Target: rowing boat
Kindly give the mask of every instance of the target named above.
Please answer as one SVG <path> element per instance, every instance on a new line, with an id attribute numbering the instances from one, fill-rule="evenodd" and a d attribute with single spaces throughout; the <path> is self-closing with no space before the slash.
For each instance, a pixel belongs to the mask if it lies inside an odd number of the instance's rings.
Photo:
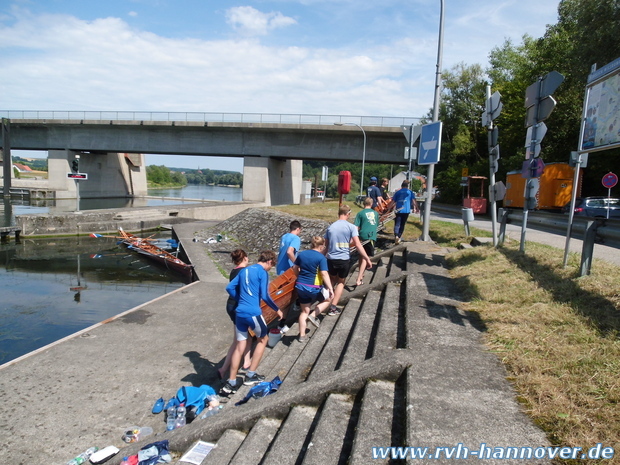
<path id="1" fill-rule="evenodd" d="M 166 268 L 188 277 L 192 276 L 193 265 L 186 263 L 173 254 L 166 251 L 154 244 L 147 238 L 141 238 L 125 231 L 121 228 L 119 228 L 120 241 L 130 249 L 152 260 Z"/>

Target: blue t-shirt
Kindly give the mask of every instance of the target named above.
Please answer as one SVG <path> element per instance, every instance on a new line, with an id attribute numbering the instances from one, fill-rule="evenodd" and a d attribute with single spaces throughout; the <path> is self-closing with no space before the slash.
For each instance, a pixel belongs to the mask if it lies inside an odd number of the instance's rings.
<path id="1" fill-rule="evenodd" d="M 402 188 L 395 192 L 392 198 L 395 202 L 395 208 L 398 213 L 411 213 L 411 205 L 414 198 L 415 200 L 415 195 L 410 189 L 406 188 Z"/>
<path id="2" fill-rule="evenodd" d="M 350 244 L 353 237 L 358 237 L 359 235 L 357 227 L 345 220 L 338 220 L 330 225 L 327 230 L 325 237 L 328 241 L 328 248 L 327 259 L 348 260 L 350 257 Z"/>
<path id="3" fill-rule="evenodd" d="M 238 302 L 236 311 L 238 317 L 249 317 L 258 316 L 262 314 L 260 307 L 260 301 L 263 300 L 272 308 L 278 312 L 278 307 L 269 295 L 268 288 L 269 280 L 269 276 L 267 272 L 260 264 L 255 264 L 250 266 L 243 268 L 231 282 L 226 286 L 226 290 L 230 296 Z"/>
<path id="4" fill-rule="evenodd" d="M 378 204 L 378 198 L 383 196 L 382 195 L 381 191 L 376 185 L 372 185 L 367 188 L 367 196 L 373 199 L 373 203 L 371 207 L 372 208 L 376 208 Z"/>
<path id="5" fill-rule="evenodd" d="M 323 282 L 320 271 L 328 271 L 327 259 L 323 254 L 315 250 L 305 250 L 300 253 L 296 259 L 295 263 L 300 269 L 296 283 L 298 284 L 309 285 L 313 287 L 321 287 Z"/>
<path id="6" fill-rule="evenodd" d="M 292 266 L 293 266 L 293 262 L 288 258 L 287 252 L 289 247 L 293 247 L 296 255 L 299 250 L 301 245 L 301 241 L 299 236 L 291 233 L 285 233 L 281 239 L 280 246 L 276 271 L 278 275 L 282 274 Z"/>

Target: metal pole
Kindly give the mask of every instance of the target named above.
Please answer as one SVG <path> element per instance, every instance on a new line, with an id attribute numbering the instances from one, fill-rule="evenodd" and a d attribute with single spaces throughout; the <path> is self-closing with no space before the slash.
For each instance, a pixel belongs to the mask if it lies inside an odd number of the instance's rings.
<path id="1" fill-rule="evenodd" d="M 494 163 L 492 151 L 492 135 L 494 127 L 491 117 L 491 105 L 489 104 L 491 97 L 491 86 L 487 84 L 486 91 L 486 101 L 489 108 L 487 108 L 488 122 L 489 120 L 488 131 L 489 164 L 490 174 L 490 181 L 489 192 L 491 200 L 491 214 L 492 228 L 493 244 L 496 248 L 498 244 L 497 231 L 497 218 L 495 194 L 494 190 L 495 182 L 495 176 Z"/>
<path id="2" fill-rule="evenodd" d="M 582 161 L 582 154 L 578 152 L 578 156 L 574 172 L 574 177 L 572 190 L 571 195 L 571 199 L 569 211 L 569 216 L 566 235 L 565 247 L 563 261 L 563 266 L 565 269 L 567 265 L 570 243 L 571 233 L 574 216 L 574 208 L 578 187 L 579 174 Z"/>
<path id="3" fill-rule="evenodd" d="M 582 115 L 578 151 L 573 184 L 572 189 L 568 224 L 567 229 L 564 255 L 563 266 L 565 269 L 567 265 L 571 233 L 574 215 L 574 211 L 577 194 L 579 178 L 579 171 L 583 162 L 581 149 L 583 146 L 583 141 L 590 91 L 590 86 L 586 90 L 584 97 L 584 103 L 582 111 Z M 596 65 L 593 65 L 593 71 L 594 71 Z"/>
<path id="4" fill-rule="evenodd" d="M 79 213 L 80 211 L 80 204 L 79 185 L 79 180 L 77 179 L 75 180 L 76 186 L 76 213 Z"/>
<path id="5" fill-rule="evenodd" d="M 357 126 L 361 130 L 363 134 L 363 145 L 362 164 L 362 168 L 360 186 L 360 196 L 364 195 L 363 194 L 364 174 L 365 164 L 366 150 L 366 146 L 367 140 L 365 131 L 362 126 L 356 123 L 343 123 L 337 122 L 333 124 L 339 126 L 348 125 Z"/>
<path id="6" fill-rule="evenodd" d="M 437 122 L 439 113 L 440 98 L 442 78 L 442 57 L 443 41 L 444 19 L 444 0 L 440 0 L 440 16 L 437 59 L 436 72 L 435 91 L 433 109 L 433 122 Z M 434 177 L 434 170 L 435 164 L 428 165 L 427 180 L 427 197 L 425 200 L 424 210 L 423 231 L 421 241 L 431 241 L 429 233 L 431 205 Z"/>
<path id="7" fill-rule="evenodd" d="M 529 176 L 526 181 L 525 194 L 523 212 L 522 226 L 520 242 L 520 252 L 524 252 L 525 248 L 525 240 L 527 227 L 527 223 L 529 211 L 529 205 L 528 205 L 531 193 L 531 185 L 530 181 L 532 178 L 532 170 L 530 169 Z M 540 91 L 543 79 L 539 76 L 538 83 L 538 89 L 537 96 L 534 107 L 535 121 L 532 127 L 532 132 L 530 146 L 530 166 L 531 168 L 535 158 L 535 149 L 537 138 L 538 111 Z"/>

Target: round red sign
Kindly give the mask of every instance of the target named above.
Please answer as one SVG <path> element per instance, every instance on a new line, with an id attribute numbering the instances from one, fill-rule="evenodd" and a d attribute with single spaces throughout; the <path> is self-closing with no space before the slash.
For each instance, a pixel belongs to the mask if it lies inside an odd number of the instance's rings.
<path id="1" fill-rule="evenodd" d="M 615 174 L 611 172 L 610 172 L 603 176 L 602 181 L 603 186 L 609 189 L 613 188 L 617 184 L 618 180 L 618 176 Z"/>

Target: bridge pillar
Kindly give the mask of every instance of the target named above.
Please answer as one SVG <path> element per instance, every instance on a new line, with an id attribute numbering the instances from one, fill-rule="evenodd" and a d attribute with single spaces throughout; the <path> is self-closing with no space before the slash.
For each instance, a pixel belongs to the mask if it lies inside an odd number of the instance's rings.
<path id="1" fill-rule="evenodd" d="M 263 202 L 267 205 L 299 204 L 302 180 L 303 160 L 289 160 L 266 157 L 244 157 L 244 164 L 243 201 Z"/>
<path id="2" fill-rule="evenodd" d="M 88 174 L 88 179 L 80 181 L 80 198 L 130 197 L 147 195 L 146 168 L 143 154 L 109 153 L 85 153 L 68 150 L 49 150 L 48 155 L 48 170 L 49 188 L 56 191 L 56 199 L 76 198 L 76 185 L 75 180 L 67 177 L 67 173 L 71 172 L 71 161 L 75 159 L 75 155 L 80 155 L 79 166 L 79 172 Z"/>

